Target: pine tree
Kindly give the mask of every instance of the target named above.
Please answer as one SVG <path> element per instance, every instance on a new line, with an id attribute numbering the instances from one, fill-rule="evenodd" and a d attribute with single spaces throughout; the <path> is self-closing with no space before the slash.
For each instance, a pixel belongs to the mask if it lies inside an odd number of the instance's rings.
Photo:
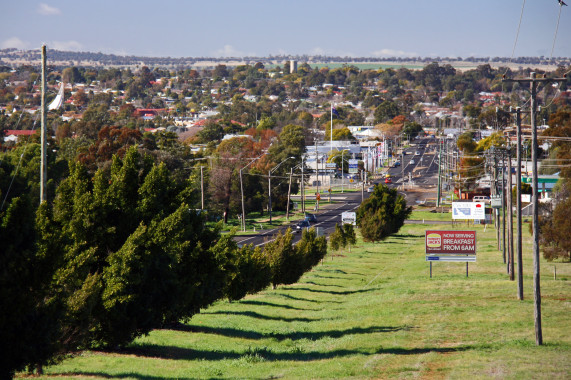
<path id="1" fill-rule="evenodd" d="M 351 246 L 356 244 L 356 234 L 353 225 L 348 223 L 343 225 L 343 233 L 345 237 L 346 242 L 349 246 L 349 250 L 351 250 Z"/>
<path id="2" fill-rule="evenodd" d="M 58 350 L 57 339 L 59 308 L 49 293 L 51 279 L 57 259 L 37 250 L 36 235 L 35 211 L 31 201 L 26 197 L 13 197 L 5 211 L 0 212 L 0 259 L 2 263 L 0 268 L 0 346 L 2 353 L 0 357 L 0 378 L 11 378 L 16 370 L 20 370 L 27 366 L 35 366 L 39 368 L 55 357 Z"/>
<path id="3" fill-rule="evenodd" d="M 357 210 L 357 222 L 360 228 L 364 241 L 379 241 L 398 231 L 412 211 L 412 207 L 407 207 L 405 199 L 394 190 L 382 185 L 378 185 L 368 199 L 363 202 Z"/>

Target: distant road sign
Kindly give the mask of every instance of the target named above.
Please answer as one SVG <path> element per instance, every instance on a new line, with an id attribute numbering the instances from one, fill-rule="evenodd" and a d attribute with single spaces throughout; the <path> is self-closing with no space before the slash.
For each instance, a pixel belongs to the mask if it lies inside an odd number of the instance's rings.
<path id="1" fill-rule="evenodd" d="M 357 173 L 358 171 L 358 160 L 354 159 L 351 159 L 349 160 L 348 161 L 349 166 L 348 171 L 350 173 Z"/>
<path id="2" fill-rule="evenodd" d="M 341 216 L 343 225 L 344 224 L 349 224 L 356 225 L 356 213 L 354 212 L 343 212 Z"/>

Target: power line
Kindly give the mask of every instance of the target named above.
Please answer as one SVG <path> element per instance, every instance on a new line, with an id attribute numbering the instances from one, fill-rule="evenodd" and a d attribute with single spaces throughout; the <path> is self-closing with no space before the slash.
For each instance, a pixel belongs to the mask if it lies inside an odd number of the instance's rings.
<path id="1" fill-rule="evenodd" d="M 560 6 L 558 15 L 556 27 L 554 37 L 551 51 L 550 60 L 552 59 L 557 35 L 558 31 L 559 24 L 560 20 L 561 11 L 562 11 L 563 2 L 561 1 L 559 1 L 559 6 Z"/>

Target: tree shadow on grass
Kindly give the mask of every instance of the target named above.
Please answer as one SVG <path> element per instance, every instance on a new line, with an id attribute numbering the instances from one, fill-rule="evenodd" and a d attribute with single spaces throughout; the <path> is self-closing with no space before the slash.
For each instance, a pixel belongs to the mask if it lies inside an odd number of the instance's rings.
<path id="1" fill-rule="evenodd" d="M 295 317 L 291 318 L 285 317 L 277 317 L 264 315 L 256 312 L 248 311 L 215 311 L 213 312 L 207 312 L 201 313 L 207 315 L 212 315 L 216 314 L 221 315 L 232 315 L 245 316 L 259 319 L 268 320 L 280 321 L 287 322 L 311 322 L 318 321 L 321 319 Z"/>
<path id="2" fill-rule="evenodd" d="M 311 277 L 322 278 L 328 279 L 343 280 L 347 280 L 347 277 L 328 276 L 318 275 L 320 274 L 311 273 Z"/>
<path id="3" fill-rule="evenodd" d="M 268 361 L 297 361 L 304 362 L 337 358 L 358 355 L 389 354 L 398 355 L 415 355 L 424 354 L 432 352 L 441 353 L 448 353 L 468 351 L 477 347 L 473 346 L 441 347 L 430 347 L 408 348 L 399 347 L 383 348 L 382 347 L 372 352 L 365 350 L 354 350 L 342 349 L 322 352 L 320 351 L 307 351 L 302 349 L 298 349 L 292 352 L 277 352 L 270 348 L 253 348 L 249 347 L 245 352 L 216 350 L 197 350 L 188 348 L 180 347 L 145 344 L 134 344 L 116 354 L 132 355 L 162 359 L 175 360 L 203 360 L 208 361 L 231 360 L 250 357 L 254 355 L 262 358 Z"/>
<path id="4" fill-rule="evenodd" d="M 182 325 L 182 324 L 172 330 L 180 331 L 219 335 L 231 338 L 254 339 L 276 339 L 280 341 L 288 339 L 293 341 L 306 339 L 313 341 L 319 340 L 325 338 L 340 338 L 347 335 L 353 335 L 377 333 L 386 333 L 413 329 L 409 326 L 398 326 L 394 327 L 388 326 L 373 326 L 365 328 L 359 327 L 354 327 L 349 329 L 341 330 L 316 331 L 312 332 L 306 331 L 302 331 L 287 333 L 273 333 L 275 332 L 263 333 L 249 330 L 230 328 L 225 328 L 194 325 Z"/>
<path id="5" fill-rule="evenodd" d="M 346 274 L 348 273 L 344 271 L 339 269 L 331 269 L 319 268 L 314 270 L 317 272 L 322 272 L 337 273 Z"/>
<path id="6" fill-rule="evenodd" d="M 470 345 L 463 345 L 465 346 L 449 347 L 430 347 L 408 348 L 399 347 L 385 348 L 380 348 L 374 353 L 379 354 L 409 355 L 413 355 L 424 354 L 433 352 L 440 353 L 445 353 L 462 352 L 482 347 L 480 344 L 478 347 Z"/>
<path id="7" fill-rule="evenodd" d="M 323 284 L 317 283 L 313 281 L 307 281 L 305 282 L 300 283 L 303 284 L 310 284 L 318 286 L 329 287 L 333 287 L 344 288 L 344 286 L 333 284 Z"/>
<path id="8" fill-rule="evenodd" d="M 341 291 L 327 290 L 315 289 L 304 287 L 290 287 L 292 288 L 287 288 L 287 290 L 300 290 L 318 293 L 326 293 L 334 295 L 347 295 L 363 293 L 370 292 L 378 289 L 374 288 L 363 289 L 353 290 Z"/>
<path id="9" fill-rule="evenodd" d="M 307 311 L 319 311 L 319 309 L 301 308 L 295 307 L 290 305 L 280 304 L 262 301 L 250 300 L 243 300 L 238 303 L 241 304 L 257 306 L 267 306 L 281 308 L 292 310 Z"/>
<path id="10" fill-rule="evenodd" d="M 410 238 L 423 238 L 426 236 L 424 235 L 404 234 L 392 234 L 394 235 L 390 235 L 390 237 L 399 239 Z"/>
<path id="11" fill-rule="evenodd" d="M 107 353 L 113 353 L 125 355 L 134 355 L 144 357 L 168 360 L 207 361 L 234 360 L 256 357 L 263 360 L 275 362 L 280 361 L 289 361 L 306 362 L 324 360 L 359 355 L 375 355 L 382 354 L 405 355 L 420 355 L 433 352 L 438 353 L 446 353 L 463 352 L 475 349 L 481 349 L 482 345 L 476 346 L 466 345 L 454 347 L 429 347 L 407 348 L 400 347 L 380 348 L 372 352 L 363 350 L 352 350 L 342 349 L 323 352 L 315 351 L 307 351 L 298 349 L 293 352 L 275 352 L 271 349 L 265 348 L 248 348 L 245 352 L 214 350 L 196 350 L 178 347 L 144 344 L 134 344 L 121 351 L 107 351 Z M 67 373 L 53 374 L 54 377 L 66 376 L 70 377 L 89 376 L 110 379 L 134 378 L 140 380 L 155 380 L 164 379 L 164 377 L 149 376 L 133 372 L 113 374 L 108 374 L 103 372 L 83 371 L 76 371 Z M 192 379 L 179 377 L 178 379 L 185 380 Z"/>
<path id="12" fill-rule="evenodd" d="M 326 300 L 328 301 L 318 300 L 309 299 L 298 297 L 296 297 L 288 294 L 280 293 L 272 293 L 276 296 L 293 300 L 300 301 L 318 303 L 342 303 L 342 301 Z"/>
<path id="13" fill-rule="evenodd" d="M 159 377 L 147 375 L 143 375 L 138 373 L 130 372 L 127 373 L 109 374 L 101 372 L 78 371 L 78 372 L 55 373 L 51 376 L 60 378 L 61 376 L 70 377 L 90 377 L 108 379 L 120 379 L 131 378 L 141 380 L 163 380 L 166 378 L 162 376 Z M 193 380 L 197 378 L 183 377 L 177 377 L 177 379 L 182 380 Z M 47 378 L 51 377 L 48 373 Z"/>

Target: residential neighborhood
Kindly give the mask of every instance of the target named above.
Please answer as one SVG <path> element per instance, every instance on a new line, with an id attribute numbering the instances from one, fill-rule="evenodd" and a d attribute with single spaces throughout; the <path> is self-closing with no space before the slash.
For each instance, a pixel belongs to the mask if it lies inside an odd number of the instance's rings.
<path id="1" fill-rule="evenodd" d="M 303 59 L 287 59 L 280 62 L 216 62 L 211 66 L 166 65 L 125 67 L 106 65 L 65 65 L 48 62 L 45 72 L 37 64 L 19 65 L 5 59 L 0 67 L 0 235 L 11 267 L 30 267 L 25 273 L 6 273 L 6 297 L 23 299 L 7 318 L 23 342 L 13 356 L 10 376 L 27 366 L 42 374 L 44 366 L 75 359 L 77 352 L 132 346 L 148 335 L 169 329 L 187 329 L 186 324 L 214 313 L 224 313 L 219 305 L 256 305 L 255 297 L 310 284 L 306 278 L 328 278 L 325 265 L 339 265 L 348 257 L 359 261 L 370 252 L 402 256 L 425 237 L 422 225 L 459 223 L 455 210 L 470 214 L 472 205 L 482 208 L 481 219 L 468 220 L 487 240 L 487 255 L 503 257 L 509 280 L 524 280 L 514 269 L 513 216 L 532 224 L 544 260 L 555 263 L 569 263 L 568 223 L 571 155 L 571 95 L 568 65 L 546 70 L 524 66 L 514 69 L 483 61 L 471 70 L 432 60 L 417 68 L 382 66 L 366 69 L 353 62 L 331 67 Z M 547 82 L 533 96 L 533 112 L 529 92 L 518 80 Z M 469 230 L 471 258 L 453 256 L 453 260 L 474 264 L 476 233 Z M 25 314 L 45 324 L 45 330 L 28 329 L 19 316 Z M 347 292 L 363 292 L 385 269 Z M 432 280 L 433 261 L 442 258 L 426 254 Z M 30 351 L 38 339 L 46 350 Z M 258 318 L 251 310 L 230 312 Z M 347 275 L 346 268 L 337 266 L 334 273 Z M 396 252 L 390 244 L 401 244 Z M 263 358 L 274 357 L 264 350 Z"/>

